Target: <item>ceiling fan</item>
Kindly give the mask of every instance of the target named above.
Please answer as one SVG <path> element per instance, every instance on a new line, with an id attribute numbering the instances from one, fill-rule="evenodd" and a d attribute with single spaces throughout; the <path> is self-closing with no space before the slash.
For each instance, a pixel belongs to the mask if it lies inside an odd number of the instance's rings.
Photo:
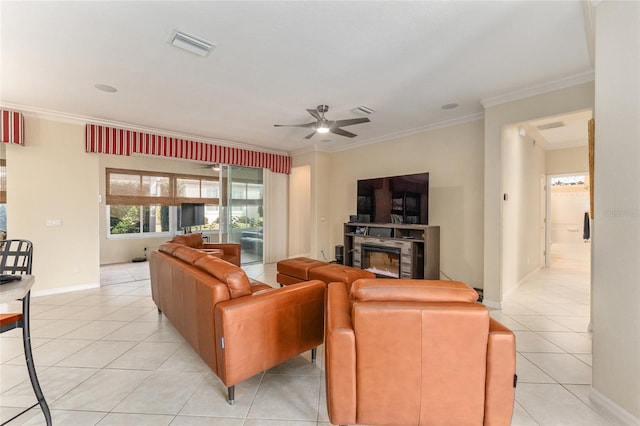
<path id="1" fill-rule="evenodd" d="M 334 134 L 351 138 L 358 136 L 355 134 L 342 129 L 340 128 L 343 127 L 363 123 L 370 122 L 370 118 L 358 118 L 332 121 L 325 118 L 325 114 L 329 108 L 327 105 L 320 105 L 315 109 L 306 109 L 307 112 L 316 119 L 316 121 L 304 124 L 294 125 L 283 125 L 275 124 L 274 127 L 300 127 L 313 129 L 313 132 L 305 137 L 305 139 L 309 139 L 317 133 L 321 133 L 322 134 L 330 132 Z"/>

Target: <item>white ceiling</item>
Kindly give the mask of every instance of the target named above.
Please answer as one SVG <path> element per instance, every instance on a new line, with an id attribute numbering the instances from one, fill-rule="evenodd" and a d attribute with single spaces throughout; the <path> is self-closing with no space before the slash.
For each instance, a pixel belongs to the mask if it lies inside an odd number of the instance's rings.
<path id="1" fill-rule="evenodd" d="M 272 1 L 194 2 L 173 1 L 105 2 L 9 2 L 0 0 L 0 102 L 6 107 L 145 127 L 238 146 L 250 146 L 278 152 L 291 152 L 311 148 L 334 150 L 479 117 L 484 110 L 480 102 L 552 85 L 593 78 L 581 1 L 446 2 Z M 317 135 L 307 141 L 308 128 L 274 128 L 274 124 L 299 124 L 313 121 L 305 109 L 328 103 L 330 120 L 359 117 L 350 110 L 363 104 L 375 110 L 369 123 L 344 128 L 359 135 L 352 139 L 334 135 Z M 208 57 L 199 57 L 171 46 L 168 39 L 176 28 L 217 44 Z M 105 93 L 93 87 L 103 83 L 119 89 L 116 93 Z M 459 103 L 456 109 L 442 110 L 442 104 Z"/>

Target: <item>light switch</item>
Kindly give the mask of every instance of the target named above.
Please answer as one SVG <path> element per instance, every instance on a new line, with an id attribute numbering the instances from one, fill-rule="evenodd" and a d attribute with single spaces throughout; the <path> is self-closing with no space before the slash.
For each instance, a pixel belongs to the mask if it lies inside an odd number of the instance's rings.
<path id="1" fill-rule="evenodd" d="M 46 223 L 48 227 L 57 227 L 61 226 L 61 219 L 47 219 L 47 221 Z"/>

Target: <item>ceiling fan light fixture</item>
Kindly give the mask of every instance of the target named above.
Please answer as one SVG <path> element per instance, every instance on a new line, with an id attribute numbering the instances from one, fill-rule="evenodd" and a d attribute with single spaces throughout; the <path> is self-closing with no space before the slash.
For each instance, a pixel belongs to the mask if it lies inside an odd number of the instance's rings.
<path id="1" fill-rule="evenodd" d="M 322 124 L 316 128 L 316 131 L 319 133 L 324 134 L 329 132 L 330 131 L 329 127 L 325 124 L 324 123 Z"/>

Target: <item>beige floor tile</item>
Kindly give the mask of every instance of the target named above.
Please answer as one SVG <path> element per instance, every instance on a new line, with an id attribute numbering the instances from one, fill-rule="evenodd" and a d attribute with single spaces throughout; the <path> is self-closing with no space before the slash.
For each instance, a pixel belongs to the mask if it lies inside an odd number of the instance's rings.
<path id="1" fill-rule="evenodd" d="M 54 409 L 96 411 L 109 412 L 146 379 L 152 373 L 147 371 L 131 370 L 118 370 L 102 369 L 49 406 Z"/>
<path id="2" fill-rule="evenodd" d="M 526 353 L 522 355 L 533 363 L 551 377 L 559 383 L 564 384 L 591 384 L 591 367 L 576 358 L 570 354 L 544 353 Z"/>
<path id="3" fill-rule="evenodd" d="M 177 414 L 206 376 L 206 373 L 181 372 L 167 371 L 152 372 L 147 379 L 139 386 L 122 400 L 112 411 L 118 412 L 173 415 Z"/>
<path id="4" fill-rule="evenodd" d="M 561 385 L 545 384 L 534 384 L 524 383 L 517 386 L 516 393 L 516 399 L 525 411 L 540 425 L 593 426 L 605 426 L 611 424 Z"/>
<path id="5" fill-rule="evenodd" d="M 257 393 L 256 398 L 248 414 L 248 419 L 267 419 L 317 421 L 321 376 L 265 375 Z"/>
<path id="6" fill-rule="evenodd" d="M 147 370 L 155 371 L 170 357 L 183 346 L 181 343 L 171 342 L 173 343 L 157 342 L 141 342 L 108 365 L 108 368 L 124 369 Z"/>
<path id="7" fill-rule="evenodd" d="M 58 363 L 59 366 L 79 367 L 102 368 L 106 366 L 134 346 L 137 342 L 109 341 L 95 341 L 90 345 L 75 353 Z"/>
<path id="8" fill-rule="evenodd" d="M 158 415 L 140 414 L 118 413 L 109 413 L 97 423 L 97 426 L 122 426 L 126 425 L 145 426 L 166 426 L 170 425 L 174 417 L 171 415 Z"/>
<path id="9" fill-rule="evenodd" d="M 227 387 L 212 373 L 208 373 L 205 379 L 180 411 L 179 415 L 184 416 L 202 416 L 230 418 L 239 418 L 244 419 L 247 415 L 250 407 L 254 400 L 257 390 L 260 385 L 263 375 L 262 373 L 235 385 L 235 403 L 231 405 L 227 403 Z"/>

